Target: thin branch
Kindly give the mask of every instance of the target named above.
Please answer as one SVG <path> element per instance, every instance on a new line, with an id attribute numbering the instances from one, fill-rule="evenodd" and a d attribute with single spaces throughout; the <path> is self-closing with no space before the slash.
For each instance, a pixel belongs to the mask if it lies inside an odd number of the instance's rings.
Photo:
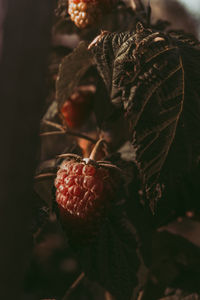
<path id="1" fill-rule="evenodd" d="M 59 135 L 64 135 L 67 133 L 63 131 L 48 131 L 50 132 L 46 132 L 40 133 L 41 138 L 42 137 L 44 136 Z"/>
<path id="2" fill-rule="evenodd" d="M 80 156 L 72 153 L 63 153 L 65 154 L 58 155 L 57 158 L 67 158 L 70 157 L 68 158 L 72 157 L 70 158 L 80 159 Z"/>
<path id="3" fill-rule="evenodd" d="M 95 144 L 97 141 L 94 139 L 84 134 L 69 130 L 65 131 L 53 131 L 41 133 L 40 134 L 41 138 L 43 136 L 60 135 L 69 135 L 79 138 L 85 139 Z"/>
<path id="4" fill-rule="evenodd" d="M 116 165 L 105 163 L 107 164 L 101 163 L 100 162 L 100 166 L 109 168 L 114 169 L 117 171 L 119 171 L 121 174 L 122 171 L 119 167 L 115 166 Z"/>
<path id="5" fill-rule="evenodd" d="M 144 291 L 140 291 L 139 295 L 137 300 L 142 300 L 143 292 Z"/>
<path id="6" fill-rule="evenodd" d="M 89 158 L 90 160 L 94 160 L 95 161 L 97 156 L 100 149 L 106 145 L 107 145 L 106 141 L 103 139 L 99 139 L 92 151 Z"/>
<path id="7" fill-rule="evenodd" d="M 82 272 L 70 287 L 65 294 L 62 300 L 68 300 L 70 295 L 72 292 L 80 283 L 85 276 L 85 274 L 86 273 Z"/>
<path id="8" fill-rule="evenodd" d="M 107 290 L 105 293 L 105 300 L 115 300 L 115 299 Z"/>
<path id="9" fill-rule="evenodd" d="M 51 126 L 60 130 L 61 131 L 65 131 L 65 128 L 61 125 L 51 121 L 47 120 L 43 120 L 43 123 L 47 125 Z"/>
<path id="10" fill-rule="evenodd" d="M 100 163 L 105 164 L 112 164 L 110 163 L 112 162 L 108 161 L 100 160 L 102 161 L 97 161 L 98 164 L 102 164 Z"/>
<path id="11" fill-rule="evenodd" d="M 34 178 L 37 182 L 38 181 L 46 179 L 51 179 L 56 177 L 56 173 L 43 173 L 45 174 L 40 174 L 35 176 Z"/>

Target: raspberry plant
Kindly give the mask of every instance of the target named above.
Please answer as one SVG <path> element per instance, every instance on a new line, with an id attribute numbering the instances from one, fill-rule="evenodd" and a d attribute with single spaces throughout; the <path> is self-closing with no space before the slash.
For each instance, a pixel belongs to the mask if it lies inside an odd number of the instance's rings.
<path id="1" fill-rule="evenodd" d="M 168 296 L 168 287 L 175 289 L 172 294 L 192 297 L 199 292 L 198 288 L 190 285 L 189 281 L 183 286 L 180 281 L 190 273 L 199 274 L 198 263 L 193 263 L 189 253 L 193 253 L 195 262 L 198 261 L 199 249 L 186 240 L 161 231 L 170 222 L 184 217 L 197 218 L 200 207 L 197 194 L 199 182 L 200 137 L 198 128 L 200 123 L 199 114 L 200 89 L 199 74 L 200 42 L 194 37 L 182 31 L 167 31 L 167 22 L 161 20 L 156 24 L 151 24 L 151 9 L 140 1 L 134 1 L 134 5 L 128 7 L 123 1 L 69 0 L 67 6 L 65 1 L 59 1 L 57 13 L 58 20 L 54 27 L 54 33 L 62 32 L 76 34 L 81 41 L 61 62 L 56 70 L 58 74 L 55 89 L 55 99 L 49 107 L 42 121 L 47 131 L 41 134 L 42 138 L 56 136 L 67 137 L 67 142 L 63 142 L 62 153 L 55 151 L 55 157 L 40 166 L 36 179 L 53 178 L 52 208 L 56 213 L 68 240 L 86 277 L 97 282 L 117 300 L 158 300 Z M 108 147 L 106 154 L 97 150 L 99 145 L 98 141 L 106 140 Z M 82 92 L 91 84 L 96 92 Z M 170 241 L 165 247 L 161 247 L 165 240 Z M 92 151 L 91 158 L 84 155 Z M 49 126 L 54 127 L 55 131 L 49 131 Z M 54 148 L 59 145 L 52 142 Z M 96 158 L 96 151 L 101 158 Z M 78 278 L 84 279 L 81 274 Z"/>

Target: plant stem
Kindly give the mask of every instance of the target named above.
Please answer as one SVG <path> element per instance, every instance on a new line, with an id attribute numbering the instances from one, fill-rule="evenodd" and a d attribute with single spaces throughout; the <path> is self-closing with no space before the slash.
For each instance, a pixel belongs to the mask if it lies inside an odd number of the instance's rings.
<path id="1" fill-rule="evenodd" d="M 68 158 L 69 157 L 77 159 L 79 158 L 80 160 L 80 156 L 72 153 L 63 153 L 65 154 L 58 155 L 57 158 Z"/>
<path id="2" fill-rule="evenodd" d="M 49 179 L 54 178 L 56 177 L 56 173 L 43 173 L 45 174 L 40 174 L 35 176 L 34 178 L 37 182 L 38 181 L 45 179 Z"/>
<path id="3" fill-rule="evenodd" d="M 105 300 L 115 300 L 115 299 L 107 290 L 105 293 Z"/>
<path id="4" fill-rule="evenodd" d="M 79 138 L 85 139 L 95 144 L 97 141 L 90 137 L 84 134 L 75 132 L 75 131 L 68 130 L 66 131 L 52 131 L 48 132 L 40 133 L 40 136 L 44 136 L 57 135 L 69 135 Z"/>
<path id="5" fill-rule="evenodd" d="M 95 145 L 95 146 L 92 151 L 89 158 L 90 160 L 94 160 L 95 161 L 99 151 L 105 144 L 106 146 L 106 141 L 103 139 L 99 139 Z"/>
<path id="6" fill-rule="evenodd" d="M 73 283 L 67 291 L 64 296 L 62 300 L 68 300 L 70 295 L 72 292 L 80 283 L 85 276 L 85 274 L 83 271 Z"/>
<path id="7" fill-rule="evenodd" d="M 53 127 L 59 129 L 61 131 L 65 131 L 65 128 L 61 125 L 51 121 L 47 120 L 43 120 L 43 122 L 42 123 Z"/>

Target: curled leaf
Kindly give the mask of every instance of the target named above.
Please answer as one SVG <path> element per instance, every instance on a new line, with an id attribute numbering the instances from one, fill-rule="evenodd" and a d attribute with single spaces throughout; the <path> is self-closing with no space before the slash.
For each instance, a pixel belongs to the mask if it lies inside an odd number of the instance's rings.
<path id="1" fill-rule="evenodd" d="M 75 87 L 77 87 L 80 80 L 87 70 L 91 67 L 93 63 L 92 60 L 92 56 L 90 52 L 88 51 L 86 43 L 82 42 L 81 42 L 77 48 L 70 54 L 65 57 L 62 61 L 59 68 L 59 71 L 56 84 L 56 99 L 59 104 L 59 106 L 63 104 L 68 98 L 72 93 L 74 91 Z"/>

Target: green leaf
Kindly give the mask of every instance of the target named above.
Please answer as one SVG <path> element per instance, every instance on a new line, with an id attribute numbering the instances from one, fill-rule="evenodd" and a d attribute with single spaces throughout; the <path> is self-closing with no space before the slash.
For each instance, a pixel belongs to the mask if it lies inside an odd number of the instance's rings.
<path id="1" fill-rule="evenodd" d="M 84 271 L 88 277 L 92 280 L 98 281 L 102 286 L 115 296 L 116 300 L 124 300 L 137 299 L 138 293 L 140 288 L 144 283 L 146 278 L 147 270 L 145 266 L 139 250 L 139 242 L 137 233 L 132 223 L 129 221 L 125 212 L 120 205 L 114 209 L 104 225 L 96 241 L 91 246 L 80 251 L 79 257 Z"/>
<path id="2" fill-rule="evenodd" d="M 140 179 L 143 185 L 143 199 L 150 207 L 154 214 L 156 203 L 162 198 L 165 187 L 170 188 L 168 177 L 169 173 L 174 175 L 169 181 L 174 182 L 186 172 L 190 172 L 197 162 L 200 151 L 200 97 L 199 90 L 200 66 L 199 62 L 200 54 L 200 47 L 198 42 L 193 38 L 179 34 L 165 34 L 144 28 L 139 22 L 134 33 L 106 34 L 102 35 L 92 50 L 95 56 L 98 69 L 110 91 L 112 103 L 124 111 L 130 125 L 130 132 L 135 153 L 135 161 L 140 173 Z"/>
<path id="3" fill-rule="evenodd" d="M 72 93 L 77 86 L 80 80 L 85 73 L 92 65 L 92 54 L 88 51 L 86 43 L 82 42 L 81 42 L 77 48 L 70 54 L 65 57 L 60 64 L 58 76 L 56 84 L 56 99 L 59 104 L 60 105 L 64 103 Z"/>

